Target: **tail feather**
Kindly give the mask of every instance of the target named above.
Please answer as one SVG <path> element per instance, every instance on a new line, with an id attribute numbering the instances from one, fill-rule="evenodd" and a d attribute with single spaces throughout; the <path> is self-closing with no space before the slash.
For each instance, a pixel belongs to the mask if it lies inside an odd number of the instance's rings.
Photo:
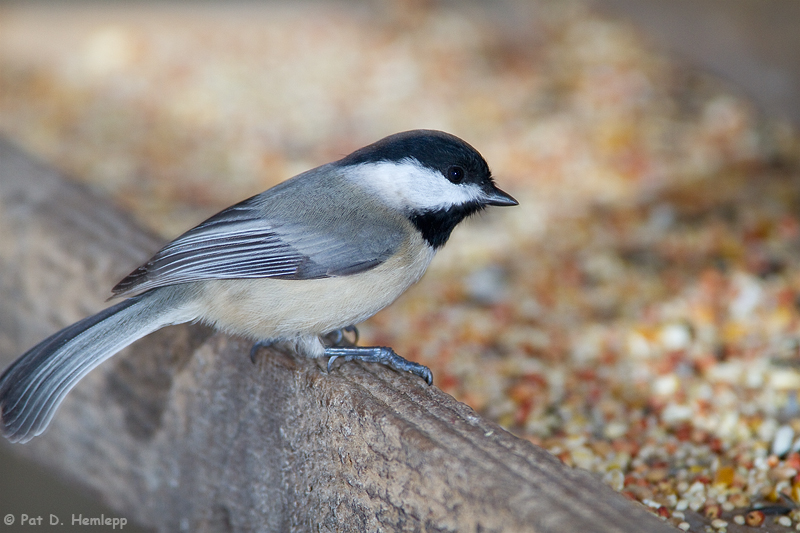
<path id="1" fill-rule="evenodd" d="M 162 298 L 155 297 L 158 291 L 152 291 L 119 303 L 57 332 L 37 345 L 21 356 L 0 376 L 0 402 L 3 434 L 13 442 L 26 442 L 45 430 L 63 399 L 79 380 L 105 360 L 140 338 L 167 325 L 183 321 L 174 319 L 167 306 L 158 305 Z"/>

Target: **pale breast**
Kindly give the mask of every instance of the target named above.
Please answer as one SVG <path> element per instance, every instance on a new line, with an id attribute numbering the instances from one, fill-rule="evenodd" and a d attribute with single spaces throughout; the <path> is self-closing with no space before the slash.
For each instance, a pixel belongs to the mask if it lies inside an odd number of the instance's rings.
<path id="1" fill-rule="evenodd" d="M 306 280 L 256 279 L 234 280 L 209 280 L 198 286 L 198 308 L 203 309 L 199 319 L 226 331 L 262 340 L 271 339 L 287 339 L 300 336 L 317 335 L 362 322 L 393 302 L 423 275 L 435 253 L 416 232 L 397 254 L 375 268 L 353 275 Z"/>

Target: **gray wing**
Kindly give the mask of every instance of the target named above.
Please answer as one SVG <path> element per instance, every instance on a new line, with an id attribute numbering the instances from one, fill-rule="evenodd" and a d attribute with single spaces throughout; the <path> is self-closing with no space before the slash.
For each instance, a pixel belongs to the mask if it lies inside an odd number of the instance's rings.
<path id="1" fill-rule="evenodd" d="M 330 190 L 335 184 L 325 184 L 323 194 L 312 195 L 316 204 L 310 211 L 302 205 L 310 190 L 321 185 L 307 177 L 306 182 L 295 183 L 292 189 L 281 185 L 226 209 L 171 242 L 148 261 L 126 277 L 112 289 L 115 296 L 138 293 L 157 287 L 209 279 L 274 278 L 285 279 L 311 279 L 354 274 L 373 268 L 386 260 L 403 244 L 404 236 L 399 221 L 377 218 L 355 198 L 347 196 L 355 191 Z M 312 214 L 311 220 L 303 220 L 303 213 Z"/>

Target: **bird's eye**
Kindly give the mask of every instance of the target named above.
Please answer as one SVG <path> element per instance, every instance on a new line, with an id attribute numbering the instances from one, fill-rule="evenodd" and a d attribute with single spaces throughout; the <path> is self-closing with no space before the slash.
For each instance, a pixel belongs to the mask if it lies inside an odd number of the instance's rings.
<path id="1" fill-rule="evenodd" d="M 459 184 L 464 180 L 465 172 L 463 168 L 458 166 L 453 166 L 447 169 L 446 175 L 447 179 L 451 182 L 455 184 Z"/>

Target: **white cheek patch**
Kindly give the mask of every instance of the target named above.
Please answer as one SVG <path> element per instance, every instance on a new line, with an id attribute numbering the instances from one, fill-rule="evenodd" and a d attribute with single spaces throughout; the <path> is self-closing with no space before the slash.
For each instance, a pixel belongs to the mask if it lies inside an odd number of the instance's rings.
<path id="1" fill-rule="evenodd" d="M 476 184 L 454 184 L 448 180 L 439 172 L 423 166 L 411 158 L 398 163 L 389 162 L 365 163 L 351 168 L 354 179 L 359 185 L 368 189 L 386 202 L 389 206 L 402 211 L 410 209 L 416 211 L 434 211 L 481 200 L 485 195 Z"/>

